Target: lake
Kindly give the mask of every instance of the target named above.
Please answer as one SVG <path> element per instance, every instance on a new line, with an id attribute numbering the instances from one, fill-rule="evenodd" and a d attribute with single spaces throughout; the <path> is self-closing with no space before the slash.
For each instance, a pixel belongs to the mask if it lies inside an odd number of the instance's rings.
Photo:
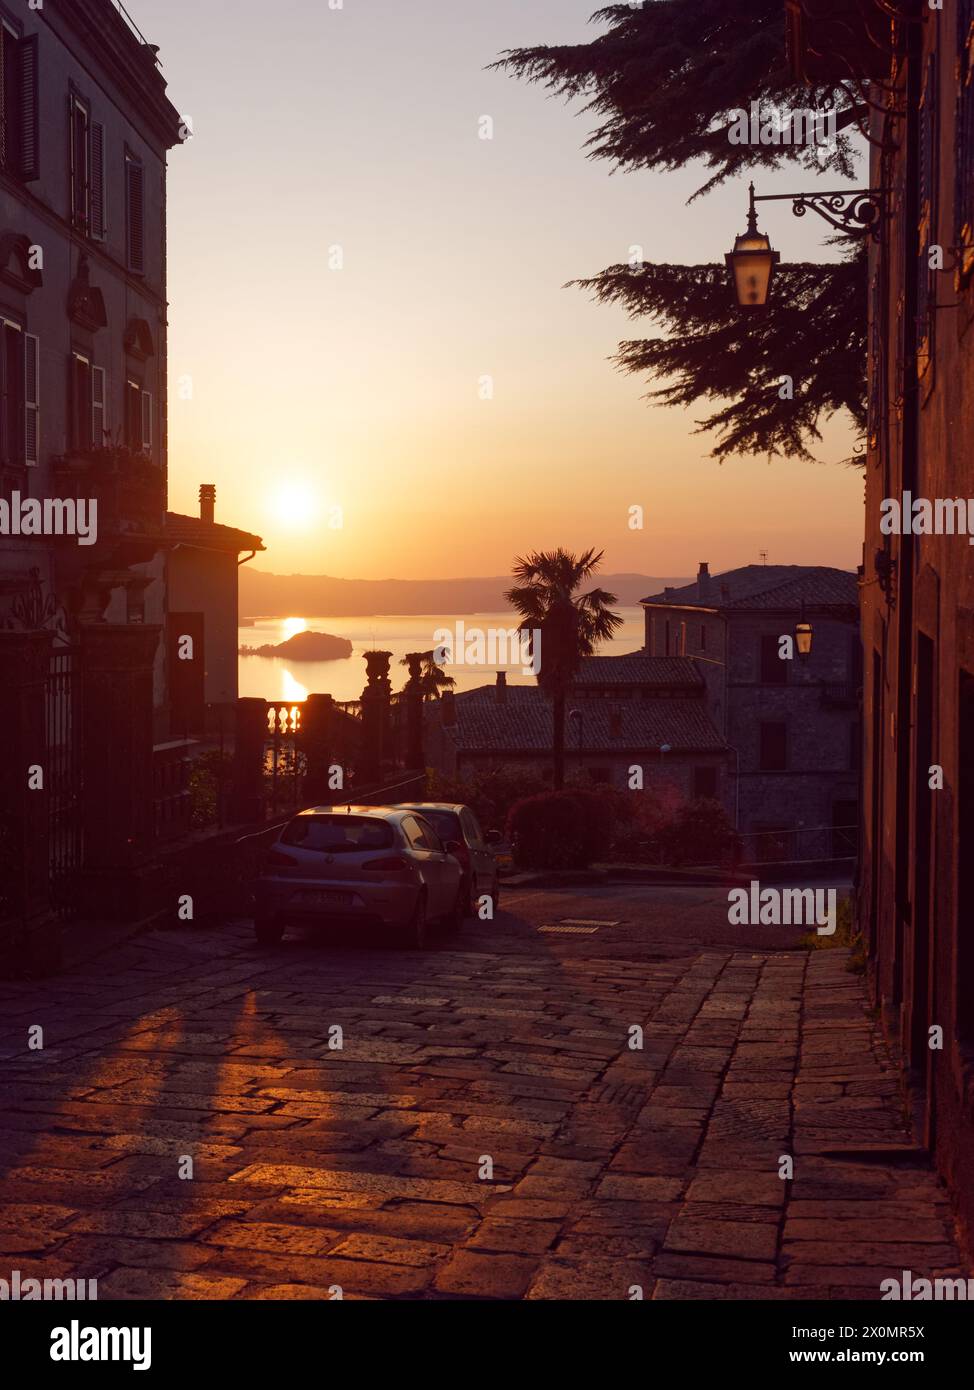
<path id="1" fill-rule="evenodd" d="M 362 655 L 368 648 L 393 652 L 390 669 L 394 691 L 402 688 L 408 673 L 398 662 L 409 652 L 429 650 L 434 646 L 434 633 L 442 627 L 454 632 L 460 622 L 468 633 L 475 628 L 514 628 L 517 624 L 512 614 L 466 614 L 458 615 L 401 615 L 336 618 L 318 617 L 262 618 L 238 630 L 238 645 L 255 647 L 279 643 L 303 630 L 327 632 L 353 642 L 353 657 L 334 661 L 302 662 L 277 657 L 241 656 L 238 662 L 240 696 L 300 702 L 310 693 L 329 693 L 338 701 L 359 699 L 366 682 L 366 669 Z M 643 610 L 638 607 L 621 607 L 616 610 L 624 622 L 615 639 L 601 648 L 601 655 L 623 655 L 642 648 L 644 632 Z M 455 690 L 461 691 L 494 682 L 496 669 L 507 669 L 510 684 L 532 684 L 535 677 L 522 674 L 521 666 L 511 667 L 455 665 L 446 669 L 456 680 Z"/>

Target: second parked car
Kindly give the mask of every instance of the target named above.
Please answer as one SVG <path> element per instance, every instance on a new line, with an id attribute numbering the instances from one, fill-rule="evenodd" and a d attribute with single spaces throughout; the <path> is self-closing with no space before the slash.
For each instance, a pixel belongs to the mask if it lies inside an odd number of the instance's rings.
<path id="1" fill-rule="evenodd" d="M 500 889 L 497 863 L 493 847 L 501 841 L 499 832 L 491 830 L 483 831 L 475 814 L 468 805 L 450 803 L 402 803 L 400 809 L 411 810 L 419 814 L 432 825 L 442 839 L 454 843 L 454 852 L 463 870 L 465 911 L 473 915 L 477 913 L 480 897 L 490 896 L 495 912 L 499 904 Z"/>

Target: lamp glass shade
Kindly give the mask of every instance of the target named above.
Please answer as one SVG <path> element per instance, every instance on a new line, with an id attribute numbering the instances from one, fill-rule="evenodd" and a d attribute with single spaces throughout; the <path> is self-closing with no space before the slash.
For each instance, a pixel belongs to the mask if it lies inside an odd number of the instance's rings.
<path id="1" fill-rule="evenodd" d="M 797 652 L 800 657 L 807 657 L 810 653 L 812 645 L 812 628 L 810 624 L 806 622 L 801 622 L 796 625 L 795 634 Z"/>
<path id="2" fill-rule="evenodd" d="M 743 307 L 763 307 L 767 302 L 774 269 L 780 260 L 780 254 L 772 249 L 769 238 L 756 230 L 750 230 L 736 238 L 734 249 L 724 257 L 732 275 L 739 304 Z"/>

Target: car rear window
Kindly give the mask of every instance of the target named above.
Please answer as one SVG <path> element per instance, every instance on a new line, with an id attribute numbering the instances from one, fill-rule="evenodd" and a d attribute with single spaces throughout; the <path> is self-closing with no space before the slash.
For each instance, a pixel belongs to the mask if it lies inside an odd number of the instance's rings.
<path id="1" fill-rule="evenodd" d="M 336 814 L 336 815 L 298 817 L 287 826 L 281 837 L 281 842 L 313 851 L 333 853 L 368 851 L 391 848 L 394 842 L 392 826 L 384 820 L 368 817 Z"/>
<path id="2" fill-rule="evenodd" d="M 423 808 L 418 810 L 417 814 L 430 824 L 443 841 L 454 840 L 461 840 L 463 837 L 460 831 L 458 816 L 453 812 Z"/>

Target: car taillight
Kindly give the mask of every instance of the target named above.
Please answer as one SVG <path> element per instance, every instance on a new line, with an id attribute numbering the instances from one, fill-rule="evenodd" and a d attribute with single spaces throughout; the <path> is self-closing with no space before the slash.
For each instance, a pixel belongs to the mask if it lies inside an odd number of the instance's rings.
<path id="1" fill-rule="evenodd" d="M 264 864 L 268 867 L 294 867 L 298 861 L 282 851 L 273 847 L 267 851 L 264 858 Z"/>
<path id="2" fill-rule="evenodd" d="M 391 856 L 384 858 L 368 861 L 362 865 L 362 869 L 375 871 L 392 872 L 403 871 L 409 869 L 410 865 L 408 860 L 400 856 Z"/>

